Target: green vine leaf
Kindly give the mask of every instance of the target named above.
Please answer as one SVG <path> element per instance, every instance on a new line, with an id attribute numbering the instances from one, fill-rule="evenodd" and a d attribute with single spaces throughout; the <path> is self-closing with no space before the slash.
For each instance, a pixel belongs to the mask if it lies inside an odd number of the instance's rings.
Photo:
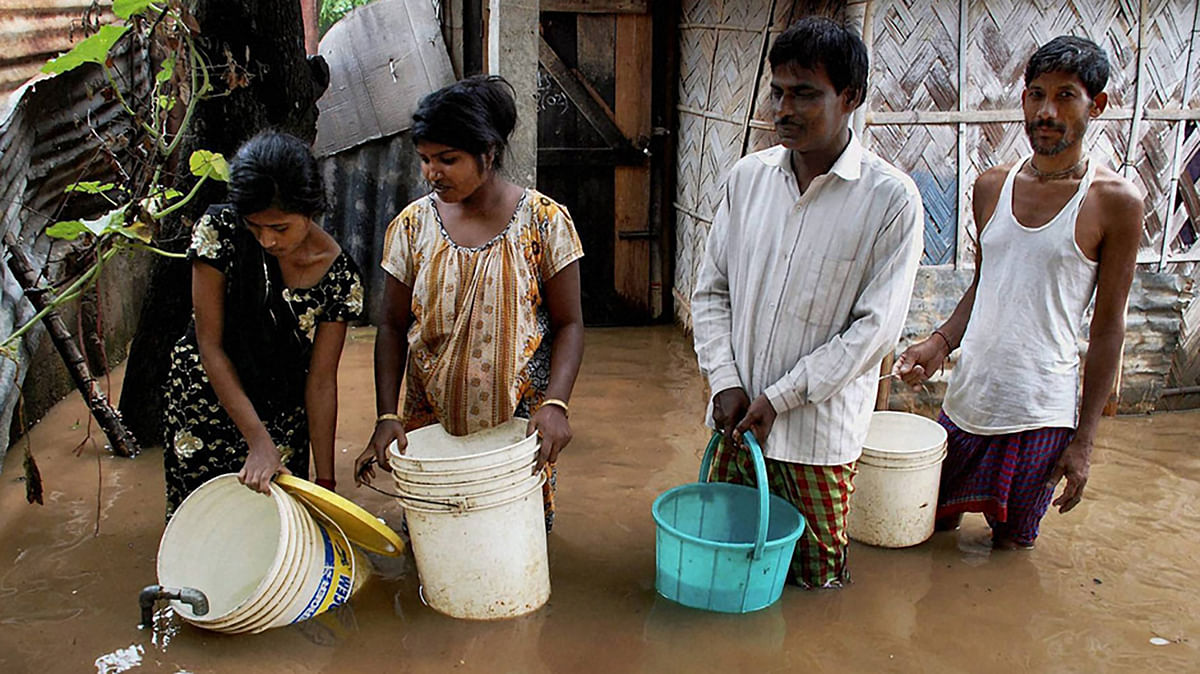
<path id="1" fill-rule="evenodd" d="M 109 191 L 116 186 L 111 182 L 102 184 L 98 181 L 85 181 L 72 184 L 63 190 L 66 192 L 81 192 L 91 194 L 97 194 Z"/>
<path id="2" fill-rule="evenodd" d="M 225 182 L 229 181 L 229 169 L 225 158 L 219 153 L 203 150 L 197 150 L 189 157 L 189 167 L 193 175 L 203 178 L 213 178 Z"/>
<path id="3" fill-rule="evenodd" d="M 153 6 L 153 0 L 114 0 L 112 8 L 115 15 L 123 19 L 128 19 L 132 16 L 143 12 L 148 8 Z"/>
<path id="4" fill-rule="evenodd" d="M 66 240 L 74 240 L 85 234 L 91 234 L 99 238 L 110 233 L 119 233 L 123 227 L 127 205 L 108 212 L 100 217 L 93 220 L 74 220 L 58 222 L 45 230 L 46 235 L 55 238 Z"/>
<path id="5" fill-rule="evenodd" d="M 99 31 L 77 44 L 69 51 L 50 61 L 41 68 L 42 72 L 52 74 L 60 74 L 71 70 L 85 63 L 104 63 L 112 46 L 129 30 L 129 26 L 104 25 L 100 27 Z"/>
<path id="6" fill-rule="evenodd" d="M 159 95 L 157 98 L 157 105 L 164 111 L 170 111 L 174 106 L 176 102 L 176 99 L 172 97 L 164 95 Z"/>
<path id="7" fill-rule="evenodd" d="M 156 82 L 161 84 L 170 80 L 173 76 L 176 63 L 176 56 L 172 55 L 165 59 L 162 64 L 162 67 L 156 75 Z"/>
<path id="8" fill-rule="evenodd" d="M 70 241 L 74 240 L 88 231 L 81 221 L 76 220 L 57 222 L 45 230 L 45 234 L 50 237 Z"/>

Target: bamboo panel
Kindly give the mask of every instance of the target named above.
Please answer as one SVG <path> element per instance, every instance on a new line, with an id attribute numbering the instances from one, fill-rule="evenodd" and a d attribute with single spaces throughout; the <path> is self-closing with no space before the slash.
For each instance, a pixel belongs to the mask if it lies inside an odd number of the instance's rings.
<path id="1" fill-rule="evenodd" d="M 676 258 L 673 283 L 675 289 L 686 296 L 690 296 L 693 287 L 690 278 L 693 269 L 698 263 L 698 259 L 692 245 L 692 231 L 699 225 L 691 217 L 684 213 L 676 211 L 676 220 L 674 249 Z"/>
<path id="2" fill-rule="evenodd" d="M 1146 58 L 1145 69 L 1150 91 L 1145 103 L 1148 109 L 1178 109 L 1183 99 L 1186 59 L 1191 41 L 1191 31 L 1195 18 L 1196 0 L 1151 0 L 1147 15 Z"/>
<path id="3" fill-rule="evenodd" d="M 750 100 L 757 68 L 762 39 L 761 34 L 737 32 L 721 32 L 718 36 L 707 109 L 727 117 L 743 119 Z"/>
<path id="4" fill-rule="evenodd" d="M 722 6 L 722 0 L 682 0 L 681 12 L 682 22 L 687 23 L 716 23 L 720 21 Z M 730 0 L 730 2 L 739 2 L 742 0 Z"/>
<path id="5" fill-rule="evenodd" d="M 768 14 L 771 10 L 771 0 L 727 0 L 723 3 L 722 12 L 722 22 L 726 24 L 740 25 L 758 29 L 762 27 L 768 23 Z"/>
<path id="6" fill-rule="evenodd" d="M 704 147 L 698 199 L 696 210 L 702 217 L 711 218 L 719 197 L 719 189 L 725 176 L 733 165 L 740 157 L 742 127 L 738 125 L 709 119 L 705 123 Z"/>
<path id="7" fill-rule="evenodd" d="M 682 112 L 679 116 L 679 124 L 677 158 L 677 200 L 686 207 L 695 209 L 697 205 L 704 150 L 703 143 L 705 118 Z"/>
<path id="8" fill-rule="evenodd" d="M 1170 214 L 1170 231 L 1176 232 L 1168 248 L 1168 256 L 1180 256 L 1197 249 L 1196 242 L 1200 232 L 1200 202 L 1200 198 L 1193 199 L 1192 195 L 1200 194 L 1200 188 L 1197 184 L 1200 179 L 1200 129 L 1194 125 L 1186 129 L 1179 165 L 1180 171 L 1180 195 L 1186 197 L 1173 202 Z M 1193 201 L 1189 209 L 1188 200 Z"/>
<path id="9" fill-rule="evenodd" d="M 1134 147 L 1132 156 L 1133 172 L 1128 176 L 1145 195 L 1144 207 L 1145 213 L 1141 249 L 1155 250 L 1156 256 L 1161 253 L 1163 230 L 1162 215 L 1171 181 L 1170 170 L 1172 153 L 1174 149 L 1173 122 L 1144 121 Z M 1127 154 L 1129 128 L 1128 124 L 1111 122 L 1099 125 L 1103 134 L 1098 138 L 1091 132 L 1089 151 L 1096 158 L 1109 160 L 1112 166 L 1118 166 Z M 1115 153 L 1106 157 L 1105 150 Z"/>
<path id="10" fill-rule="evenodd" d="M 1111 71 L 1109 85 L 1110 105 L 1132 107 L 1133 83 L 1136 78 L 1136 59 L 1138 2 L 1106 2 L 1098 0 L 1070 0 L 1048 3 L 1031 3 L 1026 0 L 976 0 L 968 3 L 968 35 L 970 87 L 966 93 L 967 109 L 1009 109 L 1018 107 L 1026 62 L 1036 47 L 1059 35 L 1072 34 L 1088 37 L 1105 49 L 1111 61 Z M 1012 26 L 1021 26 L 1020 32 L 1013 32 Z"/>
<path id="11" fill-rule="evenodd" d="M 707 29 L 687 29 L 680 31 L 680 86 L 679 101 L 681 105 L 703 109 L 707 104 L 713 57 L 716 45 L 715 31 Z"/>
<path id="12" fill-rule="evenodd" d="M 958 103 L 958 35 L 959 11 L 957 2 L 936 2 L 931 4 L 928 0 L 886 0 L 877 5 L 871 46 L 872 54 L 867 103 L 869 110 L 903 111 L 918 110 L 955 110 Z"/>
<path id="13" fill-rule="evenodd" d="M 921 193 L 925 213 L 923 265 L 953 264 L 956 257 L 956 242 L 958 231 L 958 172 L 954 160 L 958 129 L 953 127 L 937 126 L 871 126 L 867 132 L 872 150 L 894 165 L 902 167 L 914 181 Z"/>
<path id="14" fill-rule="evenodd" d="M 765 130 L 751 127 L 750 136 L 747 152 L 752 153 L 760 151 L 778 144 L 778 139 L 774 131 Z"/>

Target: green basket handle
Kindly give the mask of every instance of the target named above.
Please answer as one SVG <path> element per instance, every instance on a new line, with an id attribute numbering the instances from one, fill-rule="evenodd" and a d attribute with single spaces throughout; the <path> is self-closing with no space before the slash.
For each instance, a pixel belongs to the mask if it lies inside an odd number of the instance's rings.
<path id="1" fill-rule="evenodd" d="M 759 495 L 758 524 L 754 550 L 752 558 L 756 560 L 761 559 L 767 536 L 769 517 L 769 490 L 767 486 L 766 466 L 761 448 L 751 432 L 747 431 L 742 434 L 743 439 L 749 447 L 755 470 L 757 488 Z M 715 431 L 705 451 L 700 471 L 699 481 L 704 483 L 709 481 L 710 468 L 717 448 L 722 441 L 723 437 L 719 431 Z"/>

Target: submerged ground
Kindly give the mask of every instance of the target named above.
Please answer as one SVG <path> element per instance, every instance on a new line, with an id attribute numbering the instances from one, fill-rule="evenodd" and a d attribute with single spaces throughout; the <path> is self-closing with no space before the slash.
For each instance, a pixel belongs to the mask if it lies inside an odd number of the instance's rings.
<path id="1" fill-rule="evenodd" d="M 29 438 L 45 483 L 46 505 L 25 505 L 21 463 L 26 441 L 13 443 L 0 482 L 0 672 L 560 672 L 857 671 L 992 672 L 1199 671 L 1200 659 L 1200 412 L 1103 420 L 1086 500 L 1073 513 L 1047 515 L 1036 551 L 992 553 L 982 517 L 968 515 L 961 532 L 941 534 L 914 549 L 886 550 L 851 544 L 852 585 L 841 591 L 805 592 L 789 587 L 778 604 L 752 615 L 726 616 L 683 609 L 654 594 L 654 526 L 649 510 L 655 496 L 674 485 L 694 480 L 707 432 L 700 426 L 705 394 L 689 344 L 675 328 L 590 329 L 584 366 L 571 406 L 575 439 L 560 461 L 558 520 L 549 541 L 553 594 L 547 606 L 529 617 L 494 623 L 461 622 L 442 616 L 421 603 L 416 572 L 409 561 L 384 561 L 377 574 L 346 608 L 294 627 L 244 637 L 208 633 L 160 616 L 158 631 L 138 631 L 137 591 L 155 580 L 155 553 L 163 525 L 162 452 L 150 449 L 132 461 L 99 455 L 87 438 L 88 416 L 77 395 L 62 402 L 34 427 Z M 352 330 L 342 368 L 337 450 L 339 491 L 396 525 L 401 511 L 387 497 L 354 488 L 349 471 L 374 421 L 370 329 Z"/>

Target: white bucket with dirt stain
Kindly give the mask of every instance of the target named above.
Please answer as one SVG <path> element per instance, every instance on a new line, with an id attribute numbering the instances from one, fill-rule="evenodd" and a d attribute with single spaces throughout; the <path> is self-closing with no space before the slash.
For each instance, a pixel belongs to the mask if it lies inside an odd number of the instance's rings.
<path id="1" fill-rule="evenodd" d="M 332 520 L 317 520 L 303 504 L 273 483 L 269 497 L 241 486 L 235 473 L 211 479 L 186 498 L 168 524 L 158 549 L 157 572 L 161 586 L 196 588 L 207 596 L 210 611 L 202 616 L 194 615 L 190 606 L 175 600 L 170 605 L 183 619 L 205 629 L 231 633 L 256 632 L 305 620 L 348 601 L 370 574 L 367 561 Z"/>
<path id="2" fill-rule="evenodd" d="M 938 422 L 918 415 L 891 411 L 875 411 L 872 416 L 868 435 L 860 458 L 847 518 L 848 536 L 859 542 L 889 548 L 899 548 L 917 545 L 933 534 L 942 462 L 946 455 L 947 432 Z"/>
<path id="3" fill-rule="evenodd" d="M 538 434 L 527 434 L 528 419 L 515 417 L 508 421 L 487 429 L 464 436 L 452 436 L 439 424 L 433 424 L 406 433 L 407 447 L 403 454 L 397 453 L 395 442 L 389 448 L 389 461 L 403 471 L 445 473 L 480 470 L 489 472 L 499 465 L 506 465 L 520 457 L 532 456 L 537 450 Z"/>
<path id="4" fill-rule="evenodd" d="M 550 597 L 550 584 L 542 490 L 545 477 L 539 474 L 531 480 L 476 496 L 438 497 L 445 505 L 403 500 L 413 552 L 421 583 L 423 600 L 437 611 L 456 618 L 482 620 L 509 618 L 527 614 L 541 607 Z"/>

